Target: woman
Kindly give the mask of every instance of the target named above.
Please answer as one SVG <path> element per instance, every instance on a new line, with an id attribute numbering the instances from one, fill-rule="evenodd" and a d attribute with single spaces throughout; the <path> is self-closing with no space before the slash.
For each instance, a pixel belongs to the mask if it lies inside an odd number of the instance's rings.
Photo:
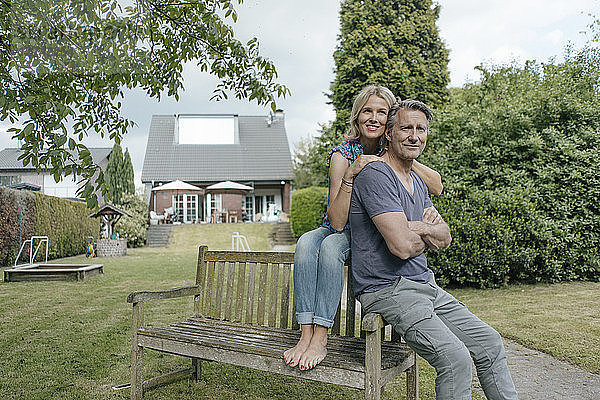
<path id="1" fill-rule="evenodd" d="M 301 370 L 311 369 L 322 361 L 326 356 L 327 332 L 332 325 L 343 287 L 344 273 L 344 263 L 350 251 L 350 240 L 348 216 L 353 179 L 368 163 L 382 159 L 377 155 L 381 147 L 380 142 L 384 132 L 389 110 L 396 100 L 390 90 L 381 86 L 368 85 L 355 98 L 350 119 L 348 138 L 329 153 L 327 161 L 329 165 L 329 192 L 328 207 L 322 226 L 301 236 L 296 246 L 294 266 L 294 293 L 296 301 L 296 318 L 301 327 L 301 337 L 296 346 L 284 352 L 284 361 L 292 367 L 298 365 Z M 441 178 L 437 172 L 415 161 L 413 168 L 425 182 L 432 193 L 439 195 L 442 189 Z"/>

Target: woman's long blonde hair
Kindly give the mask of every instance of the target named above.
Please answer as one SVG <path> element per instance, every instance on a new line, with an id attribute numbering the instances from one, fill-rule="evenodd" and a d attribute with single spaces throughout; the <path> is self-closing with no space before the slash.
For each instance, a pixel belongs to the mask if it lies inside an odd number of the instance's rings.
<path id="1" fill-rule="evenodd" d="M 349 121 L 349 129 L 346 135 L 348 139 L 358 140 L 361 134 L 358 123 L 358 117 L 363 107 L 366 103 L 371 95 L 375 95 L 385 100 L 388 104 L 390 109 L 396 101 L 396 99 L 392 92 L 387 87 L 376 85 L 368 85 L 360 91 L 354 100 L 351 115 Z"/>

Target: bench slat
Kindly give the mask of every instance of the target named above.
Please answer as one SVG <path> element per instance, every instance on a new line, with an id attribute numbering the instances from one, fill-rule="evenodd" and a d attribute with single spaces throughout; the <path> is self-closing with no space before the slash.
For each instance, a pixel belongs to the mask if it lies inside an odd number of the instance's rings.
<path id="1" fill-rule="evenodd" d="M 207 286 L 206 282 L 207 276 L 207 267 L 206 262 L 204 258 L 204 254 L 206 251 L 206 247 L 202 246 L 199 248 L 199 252 L 198 261 L 196 279 L 196 283 L 200 288 L 200 295 L 196 299 L 195 306 L 195 314 L 204 312 L 204 300 L 207 295 Z"/>
<path id="2" fill-rule="evenodd" d="M 245 322 L 249 324 L 253 323 L 254 317 L 254 308 L 255 286 L 257 263 L 249 263 L 249 269 L 247 290 L 247 294 L 246 299 L 247 299 L 246 310 L 246 317 Z"/>
<path id="3" fill-rule="evenodd" d="M 356 302 L 353 291 L 353 282 L 352 277 L 351 268 L 352 267 L 348 266 L 348 271 L 346 277 L 346 321 L 345 332 L 344 332 L 346 336 L 355 336 L 356 309 Z"/>
<path id="4" fill-rule="evenodd" d="M 227 275 L 227 290 L 225 300 L 225 319 L 231 320 L 234 315 L 234 300 L 235 298 L 234 289 L 235 273 L 236 263 L 230 262 L 228 266 Z"/>
<path id="5" fill-rule="evenodd" d="M 279 280 L 279 275 L 280 265 L 276 264 L 272 264 L 271 267 L 270 293 L 269 296 L 269 317 L 268 326 L 275 327 L 277 323 L 278 294 Z"/>
<path id="6" fill-rule="evenodd" d="M 246 274 L 247 264 L 245 263 L 238 263 L 238 271 L 236 296 L 236 317 L 235 317 L 237 321 L 243 321 L 243 311 L 245 300 L 244 294 L 244 290 L 246 278 Z"/>
<path id="7" fill-rule="evenodd" d="M 204 258 L 208 261 L 235 262 L 273 263 L 286 263 L 293 264 L 294 260 L 294 253 L 288 252 L 245 252 L 223 251 L 207 251 Z"/>
<path id="8" fill-rule="evenodd" d="M 212 311 L 213 309 L 214 303 L 213 299 L 215 295 L 215 287 L 214 283 L 215 275 L 215 262 L 207 262 L 207 282 L 206 287 L 207 289 L 204 302 L 204 315 L 212 315 Z"/>
<path id="9" fill-rule="evenodd" d="M 266 298 L 267 288 L 268 264 L 262 262 L 259 266 L 259 271 L 260 273 L 258 285 L 258 301 L 257 318 L 258 324 L 263 325 L 265 322 Z"/>
<path id="10" fill-rule="evenodd" d="M 289 314 L 289 303 L 290 275 L 290 269 L 291 269 L 289 264 L 282 264 L 281 268 L 283 270 L 282 274 L 283 276 L 282 280 L 281 299 L 280 327 L 284 328 L 288 328 Z"/>
<path id="11" fill-rule="evenodd" d="M 221 314 L 223 298 L 223 290 L 225 270 L 224 262 L 216 262 L 217 274 L 217 279 L 215 283 L 215 291 L 216 293 L 215 298 L 215 302 L 214 313 L 211 315 L 216 318 L 221 318 Z"/>

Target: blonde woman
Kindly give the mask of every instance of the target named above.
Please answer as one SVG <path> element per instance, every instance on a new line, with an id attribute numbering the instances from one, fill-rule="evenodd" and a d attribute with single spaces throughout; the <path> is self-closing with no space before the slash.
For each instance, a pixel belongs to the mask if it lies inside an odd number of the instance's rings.
<path id="1" fill-rule="evenodd" d="M 321 227 L 304 234 L 298 240 L 295 253 L 294 276 L 294 293 L 296 301 L 296 318 L 301 327 L 301 337 L 296 346 L 284 352 L 284 361 L 291 367 L 297 366 L 302 370 L 312 369 L 323 360 L 327 353 L 327 332 L 332 325 L 341 295 L 344 277 L 344 263 L 350 252 L 350 236 L 348 218 L 353 179 L 368 163 L 380 160 L 381 142 L 385 129 L 389 110 L 397 100 L 390 90 L 382 86 L 368 85 L 355 98 L 349 123 L 348 138 L 329 152 L 327 159 L 329 170 L 329 189 L 328 208 Z M 437 172 L 415 161 L 413 169 L 425 182 L 431 192 L 438 195 L 442 192 L 441 177 Z"/>

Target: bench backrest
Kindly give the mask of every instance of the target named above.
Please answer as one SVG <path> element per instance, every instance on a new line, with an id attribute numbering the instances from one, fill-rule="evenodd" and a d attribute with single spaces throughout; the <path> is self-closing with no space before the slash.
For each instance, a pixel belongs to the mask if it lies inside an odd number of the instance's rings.
<path id="1" fill-rule="evenodd" d="M 255 252 L 209 251 L 206 246 L 201 246 L 199 250 L 196 283 L 202 290 L 195 303 L 195 313 L 217 319 L 271 327 L 297 328 L 293 290 L 293 268 L 294 254 L 289 252 Z M 341 304 L 336 315 L 332 333 L 347 336 L 355 336 L 360 330 L 360 308 L 353 295 L 351 275 L 348 268 Z M 343 307 L 344 313 L 340 312 Z"/>

